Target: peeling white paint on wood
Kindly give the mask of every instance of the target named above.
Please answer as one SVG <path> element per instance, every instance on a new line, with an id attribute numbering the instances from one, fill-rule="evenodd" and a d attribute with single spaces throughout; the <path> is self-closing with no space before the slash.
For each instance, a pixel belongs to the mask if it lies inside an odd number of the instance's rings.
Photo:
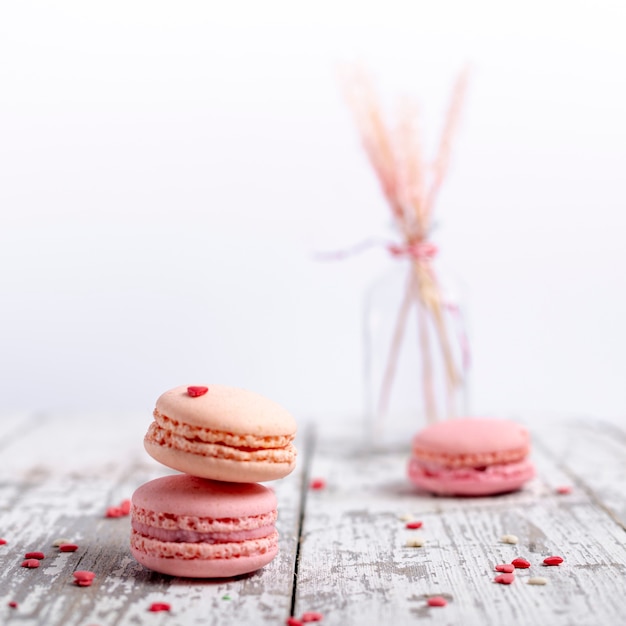
<path id="1" fill-rule="evenodd" d="M 417 492 L 405 478 L 407 451 L 368 453 L 326 434 L 315 445 L 303 432 L 300 436 L 298 470 L 286 479 L 272 483 L 279 500 L 280 555 L 260 572 L 232 580 L 212 581 L 176 579 L 150 572 L 135 562 L 128 550 L 129 518 L 106 519 L 105 509 L 128 497 L 139 484 L 169 472 L 147 456 L 141 442 L 150 416 L 134 416 L 14 417 L 0 420 L 0 535 L 10 542 L 0 548 L 0 624 L 27 626 L 151 625 L 284 624 L 295 600 L 295 615 L 314 610 L 324 614 L 323 625 L 366 625 L 423 623 L 477 625 L 502 624 L 572 626 L 624 622 L 623 591 L 626 578 L 626 435 L 614 426 L 587 422 L 548 423 L 532 428 L 538 477 L 521 492 L 490 498 L 440 498 Z M 529 570 L 517 570 L 513 585 L 494 584 L 494 566 L 522 555 L 533 564 Z M 19 567 L 26 550 L 43 550 L 47 558 L 34 570 Z M 80 588 L 73 585 L 73 570 L 90 569 L 98 575 L 92 587 Z M 51 544 L 63 535 L 80 545 L 76 553 L 61 553 Z M 408 512 L 423 523 L 421 530 L 408 530 L 400 518 Z M 171 613 L 153 614 L 147 610 L 152 602 L 170 602 Z M 566 560 L 558 567 L 542 566 L 543 559 L 556 553 Z M 447 607 L 428 607 L 429 595 L 441 595 L 449 601 Z M 312 477 L 324 477 L 328 486 L 319 490 L 307 489 Z M 424 539 L 423 547 L 407 547 L 407 540 L 418 535 Z M 501 536 L 512 533 L 520 539 L 517 545 L 502 543 Z M 572 484 L 573 493 L 559 496 L 556 486 Z M 527 584 L 531 577 L 546 577 L 546 586 Z M 18 609 L 8 608 L 8 601 L 18 601 Z"/>

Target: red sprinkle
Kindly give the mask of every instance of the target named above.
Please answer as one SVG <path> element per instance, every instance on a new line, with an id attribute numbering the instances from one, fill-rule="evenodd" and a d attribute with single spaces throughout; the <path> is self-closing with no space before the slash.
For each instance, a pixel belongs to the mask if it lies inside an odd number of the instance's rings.
<path id="1" fill-rule="evenodd" d="M 409 529 L 418 529 L 422 527 L 423 523 L 424 522 L 418 521 L 411 521 L 406 524 L 406 528 Z"/>
<path id="2" fill-rule="evenodd" d="M 512 584 L 515 578 L 514 574 L 510 573 L 505 573 L 497 575 L 494 579 L 495 583 L 506 584 Z"/>
<path id="3" fill-rule="evenodd" d="M 5 545 L 7 542 L 8 541 L 2 538 L 0 538 L 0 545 Z"/>
<path id="4" fill-rule="evenodd" d="M 64 543 L 59 546 L 59 551 L 62 552 L 73 552 L 77 550 L 78 549 L 78 545 L 69 543 Z"/>
<path id="5" fill-rule="evenodd" d="M 562 557 L 558 556 L 551 556 L 544 559 L 543 564 L 549 566 L 557 566 L 561 564 L 564 560 Z"/>
<path id="6" fill-rule="evenodd" d="M 323 615 L 321 613 L 317 612 L 306 612 L 302 614 L 301 619 L 302 623 L 309 622 L 320 621 L 323 619 Z"/>
<path id="7" fill-rule="evenodd" d="M 442 607 L 447 605 L 447 603 L 446 599 L 441 596 L 435 596 L 428 598 L 427 602 L 429 606 L 436 607 Z"/>
<path id="8" fill-rule="evenodd" d="M 204 395 L 209 391 L 208 387 L 204 386 L 188 386 L 187 389 L 188 395 L 191 397 L 198 397 Z"/>
<path id="9" fill-rule="evenodd" d="M 124 513 L 123 513 L 121 508 L 117 506 L 112 506 L 107 508 L 105 515 L 105 517 L 110 518 L 116 518 L 124 516 Z"/>
<path id="10" fill-rule="evenodd" d="M 149 610 L 149 611 L 153 612 L 170 611 L 171 607 L 169 603 L 161 602 L 155 602 L 150 605 Z"/>
<path id="11" fill-rule="evenodd" d="M 34 558 L 31 558 L 24 560 L 21 564 L 22 567 L 31 568 L 36 568 L 40 566 L 40 562 L 38 559 Z"/>
<path id="12" fill-rule="evenodd" d="M 131 507 L 131 501 L 130 499 L 126 499 L 121 502 L 119 506 L 120 510 L 123 515 L 129 515 Z"/>
<path id="13" fill-rule="evenodd" d="M 499 564 L 495 566 L 495 570 L 499 572 L 508 573 L 513 573 L 515 568 L 516 567 L 512 564 Z"/>
<path id="14" fill-rule="evenodd" d="M 572 487 L 568 485 L 557 486 L 556 491 L 557 493 L 562 495 L 566 495 L 571 493 L 572 491 Z"/>
<path id="15" fill-rule="evenodd" d="M 316 478 L 311 481 L 310 486 L 311 490 L 320 490 L 326 487 L 326 481 L 322 478 Z"/>
<path id="16" fill-rule="evenodd" d="M 530 567 L 530 562 L 524 558 L 518 557 L 511 562 L 514 567 L 520 569 L 526 569 Z"/>
<path id="17" fill-rule="evenodd" d="M 45 556 L 43 552 L 37 551 L 32 551 L 34 552 L 30 552 L 26 553 L 24 558 L 29 559 L 34 559 L 41 560 L 45 558 Z"/>
<path id="18" fill-rule="evenodd" d="M 92 582 L 95 577 L 95 573 L 87 570 L 78 570 L 73 573 L 75 580 L 76 584 L 83 586 L 88 586 Z"/>
<path id="19" fill-rule="evenodd" d="M 287 618 L 285 622 L 286 626 L 302 626 L 303 622 L 301 620 L 297 618 L 292 616 L 292 617 Z"/>
<path id="20" fill-rule="evenodd" d="M 11 601 L 7 603 L 10 608 L 16 608 L 18 607 L 18 603 L 15 601 Z"/>

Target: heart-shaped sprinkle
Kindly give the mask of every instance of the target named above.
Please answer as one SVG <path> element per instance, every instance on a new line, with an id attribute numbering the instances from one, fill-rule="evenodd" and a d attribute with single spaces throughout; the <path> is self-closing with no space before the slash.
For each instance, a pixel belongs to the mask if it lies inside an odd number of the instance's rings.
<path id="1" fill-rule="evenodd" d="M 529 561 L 523 558 L 519 557 L 518 557 L 511 562 L 514 567 L 520 569 L 528 569 L 531 565 Z"/>
<path id="2" fill-rule="evenodd" d="M 41 560 L 45 558 L 45 556 L 43 552 L 37 551 L 33 551 L 31 552 L 27 552 L 24 557 L 26 559 L 34 559 Z"/>
<path id="3" fill-rule="evenodd" d="M 76 582 L 91 582 L 96 577 L 95 573 L 87 570 L 78 570 L 73 573 Z"/>
<path id="4" fill-rule="evenodd" d="M 420 521 L 411 521 L 406 523 L 405 527 L 408 529 L 420 529 L 422 526 L 424 524 Z"/>
<path id="5" fill-rule="evenodd" d="M 153 612 L 170 611 L 171 608 L 170 604 L 163 602 L 155 602 L 150 605 L 149 610 L 149 611 Z"/>
<path id="6" fill-rule="evenodd" d="M 36 568 L 40 566 L 40 561 L 34 558 L 31 558 L 24 560 L 21 564 L 22 567 L 31 568 Z"/>
<path id="7" fill-rule="evenodd" d="M 64 543 L 59 546 L 59 551 L 62 552 L 74 552 L 78 549 L 78 545 L 76 544 L 68 543 Z"/>
<path id="8" fill-rule="evenodd" d="M 429 606 L 434 607 L 442 607 L 447 605 L 447 603 L 446 599 L 441 596 L 435 596 L 428 598 L 427 603 Z"/>
<path id="9" fill-rule="evenodd" d="M 497 575 L 494 579 L 495 583 L 506 584 L 510 584 L 514 581 L 515 577 L 514 574 L 510 573 L 505 573 Z"/>
<path id="10" fill-rule="evenodd" d="M 204 395 L 209 391 L 208 387 L 204 386 L 188 386 L 187 388 L 187 392 L 190 397 L 198 397 Z"/>
<path id="11" fill-rule="evenodd" d="M 563 561 L 564 560 L 562 557 L 558 556 L 552 556 L 545 558 L 543 562 L 545 566 L 556 566 L 560 565 Z"/>
<path id="12" fill-rule="evenodd" d="M 495 566 L 495 570 L 499 572 L 506 573 L 513 573 L 515 568 L 516 567 L 512 564 L 499 564 Z"/>

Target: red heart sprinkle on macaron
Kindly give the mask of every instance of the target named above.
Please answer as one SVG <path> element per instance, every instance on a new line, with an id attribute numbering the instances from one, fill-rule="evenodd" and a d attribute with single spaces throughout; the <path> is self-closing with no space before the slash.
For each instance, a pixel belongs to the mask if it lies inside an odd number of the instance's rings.
<path id="1" fill-rule="evenodd" d="M 513 573 L 515 568 L 516 567 L 512 564 L 499 564 L 495 566 L 495 570 L 499 572 L 508 573 Z"/>
<path id="2" fill-rule="evenodd" d="M 434 596 L 429 598 L 428 597 L 427 603 L 429 606 L 436 607 L 442 607 L 447 605 L 447 600 L 441 596 Z"/>
<path id="3" fill-rule="evenodd" d="M 317 612 L 306 612 L 302 614 L 301 619 L 302 623 L 309 622 L 320 621 L 323 619 L 323 615 L 321 613 Z"/>
<path id="4" fill-rule="evenodd" d="M 510 573 L 504 573 L 496 576 L 494 579 L 495 582 L 501 584 L 508 584 L 506 585 L 513 583 L 513 582 L 515 578 L 514 574 Z"/>
<path id="5" fill-rule="evenodd" d="M 510 563 L 516 568 L 521 569 L 526 569 L 530 567 L 530 562 L 523 558 L 519 557 L 515 559 Z"/>
<path id="6" fill-rule="evenodd" d="M 39 560 L 34 558 L 30 558 L 23 561 L 21 564 L 22 567 L 31 568 L 36 568 L 40 566 L 40 562 Z"/>
<path id="7" fill-rule="evenodd" d="M 423 522 L 419 521 L 412 521 L 407 523 L 405 527 L 408 529 L 419 529 L 423 526 Z"/>
<path id="8" fill-rule="evenodd" d="M 26 559 L 34 559 L 41 560 L 45 558 L 45 556 L 43 552 L 37 551 L 33 551 L 25 554 L 24 557 Z"/>
<path id="9" fill-rule="evenodd" d="M 204 386 L 188 386 L 187 389 L 188 395 L 192 397 L 198 397 L 204 395 L 209 391 L 208 387 Z"/>
<path id="10" fill-rule="evenodd" d="M 557 566 L 561 564 L 564 560 L 562 557 L 558 556 L 551 556 L 544 559 L 543 564 L 549 566 Z"/>
<path id="11" fill-rule="evenodd" d="M 70 543 L 64 543 L 59 546 L 59 551 L 62 552 L 73 552 L 77 550 L 78 549 L 78 545 Z"/>
<path id="12" fill-rule="evenodd" d="M 170 604 L 163 602 L 155 602 L 150 605 L 149 610 L 149 611 L 153 612 L 170 611 L 171 608 Z"/>
<path id="13" fill-rule="evenodd" d="M 87 570 L 78 570 L 73 573 L 73 575 L 77 584 L 82 583 L 91 583 L 95 577 L 95 573 Z"/>

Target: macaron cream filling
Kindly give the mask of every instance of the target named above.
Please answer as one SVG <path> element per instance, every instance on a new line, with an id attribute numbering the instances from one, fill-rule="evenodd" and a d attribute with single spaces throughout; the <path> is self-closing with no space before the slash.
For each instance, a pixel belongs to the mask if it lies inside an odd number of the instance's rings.
<path id="1" fill-rule="evenodd" d="M 155 409 L 153 414 L 155 421 L 151 424 L 145 437 L 146 442 L 168 447 L 200 455 L 228 459 L 259 461 L 269 461 L 283 463 L 291 463 L 295 461 L 296 450 L 292 442 L 295 438 L 294 434 L 261 437 L 220 431 L 184 423 L 173 419 Z"/>
<path id="2" fill-rule="evenodd" d="M 275 527 L 270 525 L 253 529 L 231 531 L 229 532 L 199 532 L 190 530 L 176 529 L 166 529 L 150 526 L 137 521 L 134 518 L 131 523 L 132 529 L 137 533 L 145 537 L 165 542 L 196 543 L 225 543 L 245 541 L 253 539 L 257 539 L 270 536 L 275 532 Z"/>

